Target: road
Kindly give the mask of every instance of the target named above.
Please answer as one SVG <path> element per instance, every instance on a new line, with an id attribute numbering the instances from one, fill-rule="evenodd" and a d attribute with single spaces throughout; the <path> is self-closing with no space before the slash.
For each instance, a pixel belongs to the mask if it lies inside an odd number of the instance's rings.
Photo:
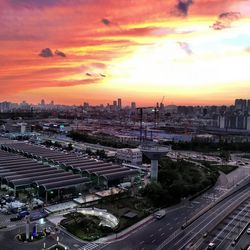
<path id="1" fill-rule="evenodd" d="M 192 203 L 191 206 L 180 207 L 175 210 L 170 211 L 166 217 L 161 220 L 156 221 L 133 233 L 126 238 L 116 242 L 114 242 L 103 248 L 109 250 L 127 250 L 131 249 L 136 250 L 149 250 L 156 249 L 179 250 L 184 249 L 193 242 L 197 240 L 209 229 L 223 220 L 228 211 L 234 204 L 238 204 L 249 196 L 250 187 L 248 186 L 242 190 L 237 192 L 232 196 L 225 199 L 198 219 L 184 230 L 180 229 L 182 224 L 184 224 L 187 218 L 196 213 L 203 207 L 205 206 L 205 200 L 201 203 Z M 201 207 L 194 207 L 198 205 Z"/>
<path id="2" fill-rule="evenodd" d="M 208 245 L 209 242 L 212 242 L 216 244 L 216 249 L 221 250 L 231 250 L 235 249 L 231 245 L 234 240 L 239 234 L 244 227 L 249 223 L 249 217 L 250 199 L 247 199 L 246 201 L 241 204 L 239 204 L 238 208 L 235 210 L 216 227 L 209 235 L 204 242 L 204 243 L 200 248 L 200 249 L 204 249 L 204 247 Z"/>
<path id="3" fill-rule="evenodd" d="M 227 250 L 233 250 L 231 249 L 237 250 L 241 250 L 242 247 L 245 247 L 250 245 L 250 234 L 245 231 L 243 235 L 241 237 L 237 244 L 236 244 L 234 248 L 230 248 Z"/>
<path id="4" fill-rule="evenodd" d="M 77 142 L 72 140 L 71 138 L 63 136 L 55 136 L 51 137 L 45 136 L 40 137 L 45 140 L 52 140 L 56 141 L 60 143 L 73 143 L 75 148 L 80 149 L 84 149 L 89 148 L 95 150 L 99 150 L 112 151 L 116 152 L 117 150 L 117 148 L 115 148 L 104 146 L 98 144 L 82 143 Z"/>
<path id="5" fill-rule="evenodd" d="M 0 249 L 3 250 L 16 250 L 14 249 L 23 250 L 38 250 L 43 249 L 45 243 L 46 248 L 50 247 L 56 243 L 56 237 L 46 236 L 43 240 L 31 243 L 21 243 L 16 240 L 15 236 L 21 232 L 25 232 L 25 227 L 24 223 L 21 227 L 17 227 L 12 229 L 4 230 L 0 230 Z M 61 231 L 63 230 L 61 228 L 58 234 L 59 238 L 59 242 L 60 242 L 66 246 L 71 250 L 93 250 L 98 248 L 99 244 L 85 242 L 73 237 L 65 231 Z M 53 228 L 54 226 L 53 224 L 48 221 L 43 225 L 38 225 L 38 231 L 41 231 L 42 228 L 49 227 Z M 35 223 L 33 223 L 30 227 L 30 231 L 32 231 L 32 229 Z"/>

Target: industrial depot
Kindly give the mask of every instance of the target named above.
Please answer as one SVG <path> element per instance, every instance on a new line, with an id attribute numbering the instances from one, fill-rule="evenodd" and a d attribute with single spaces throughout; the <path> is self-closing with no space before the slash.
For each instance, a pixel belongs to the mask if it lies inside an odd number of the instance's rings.
<path id="1" fill-rule="evenodd" d="M 107 189 L 120 183 L 131 181 L 131 178 L 139 174 L 138 170 L 133 170 L 123 166 L 86 157 L 72 153 L 66 153 L 55 151 L 36 145 L 20 142 L 5 141 L 1 143 L 0 160 L 0 168 L 1 188 L 12 191 L 14 195 L 18 197 L 20 193 L 27 191 L 32 194 L 36 194 L 36 197 L 42 199 L 47 204 L 51 202 L 60 202 L 74 198 L 80 193 L 82 194 L 86 193 L 91 189 Z"/>

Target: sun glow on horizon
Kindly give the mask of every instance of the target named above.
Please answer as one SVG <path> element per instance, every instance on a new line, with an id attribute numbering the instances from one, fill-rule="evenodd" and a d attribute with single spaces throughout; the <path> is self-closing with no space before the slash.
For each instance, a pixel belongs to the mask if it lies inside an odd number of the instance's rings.
<path id="1" fill-rule="evenodd" d="M 0 32 L 0 49 L 1 57 L 0 80 L 1 88 L 0 99 L 21 100 L 36 102 L 46 96 L 65 103 L 82 103 L 85 99 L 91 102 L 98 103 L 120 96 L 124 99 L 147 103 L 151 103 L 164 94 L 178 103 L 207 103 L 228 101 L 237 96 L 244 98 L 250 94 L 250 33 L 250 14 L 249 3 L 239 0 L 235 0 L 225 3 L 218 0 L 200 0 L 189 6 L 187 12 L 183 10 L 176 10 L 176 0 L 163 1 L 147 0 L 134 1 L 133 4 L 128 4 L 127 0 L 87 1 L 76 0 L 73 5 L 69 2 L 30 1 L 29 8 L 20 1 L 6 1 L 0 2 L 0 14 L 2 25 Z M 224 22 L 219 18 L 222 13 L 226 18 L 226 25 L 218 28 L 212 28 L 218 20 Z M 44 48 L 49 48 L 53 54 L 46 56 L 39 54 Z M 55 55 L 57 50 L 62 51 L 66 56 Z M 241 14 L 232 15 L 232 12 Z"/>

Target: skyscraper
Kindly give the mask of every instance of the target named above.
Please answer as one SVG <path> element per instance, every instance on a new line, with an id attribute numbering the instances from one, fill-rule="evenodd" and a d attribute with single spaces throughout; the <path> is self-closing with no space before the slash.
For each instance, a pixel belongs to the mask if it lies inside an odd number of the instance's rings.
<path id="1" fill-rule="evenodd" d="M 118 109 L 122 109 L 122 102 L 121 98 L 118 98 Z"/>
<path id="2" fill-rule="evenodd" d="M 41 105 L 44 106 L 45 104 L 45 100 L 43 98 L 41 101 Z"/>
<path id="3" fill-rule="evenodd" d="M 134 110 L 136 109 L 136 103 L 135 102 L 131 102 L 131 109 Z"/>

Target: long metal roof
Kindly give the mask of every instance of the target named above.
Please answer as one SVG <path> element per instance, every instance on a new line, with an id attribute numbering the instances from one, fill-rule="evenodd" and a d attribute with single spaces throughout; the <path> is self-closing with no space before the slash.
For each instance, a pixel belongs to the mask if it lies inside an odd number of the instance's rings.
<path id="1" fill-rule="evenodd" d="M 9 184 L 13 186 L 13 187 L 18 186 L 22 186 L 27 184 L 34 183 L 39 180 L 46 179 L 50 178 L 53 179 L 60 176 L 67 176 L 71 173 L 57 170 L 59 171 L 54 171 L 54 173 L 50 172 L 49 174 L 47 173 L 43 173 L 39 174 L 39 176 L 28 177 L 24 178 L 16 179 L 9 182 Z"/>
<path id="2" fill-rule="evenodd" d="M 78 166 L 73 169 L 77 169 L 81 171 L 84 170 L 95 169 L 93 168 L 102 167 L 109 166 L 112 164 L 110 163 L 105 163 L 103 162 L 101 163 L 88 165 Z"/>
<path id="3" fill-rule="evenodd" d="M 75 186 L 81 184 L 85 185 L 91 182 L 85 180 L 87 179 L 80 177 L 79 178 L 71 180 L 66 180 L 53 183 L 50 183 L 39 186 L 39 188 L 42 188 L 47 191 L 52 190 L 66 188 Z"/>
<path id="4" fill-rule="evenodd" d="M 101 175 L 101 177 L 102 177 L 109 181 L 117 180 L 125 177 L 138 174 L 138 171 L 136 170 L 128 170 L 126 171 L 122 171 L 117 173 L 113 173 Z"/>
<path id="5" fill-rule="evenodd" d="M 79 171 L 89 173 L 94 173 L 105 178 L 109 180 L 117 179 L 137 173 L 137 171 L 128 169 L 121 166 L 115 165 L 114 168 L 112 164 L 101 161 L 97 161 L 80 156 L 76 156 L 72 154 L 63 154 L 62 152 L 54 151 L 49 150 L 51 149 L 40 147 L 40 146 L 22 143 L 18 143 L 14 144 L 10 144 L 6 145 L 6 148 L 17 150 L 24 152 L 31 155 L 32 154 L 38 157 L 43 158 L 49 159 L 48 160 L 62 165 L 69 169 L 76 169 Z"/>
<path id="6" fill-rule="evenodd" d="M 82 164 L 90 162 L 92 162 L 95 160 L 90 159 L 78 158 L 80 159 L 66 160 L 60 160 L 60 162 L 58 161 L 60 164 L 69 165 L 77 163 L 82 163 Z"/>
<path id="7" fill-rule="evenodd" d="M 82 172 L 86 171 L 90 173 L 92 172 L 96 172 L 100 170 L 107 170 L 111 169 L 115 169 L 119 168 L 115 165 L 110 164 L 110 165 L 102 167 L 102 166 L 92 168 L 86 169 L 82 170 L 84 169 L 81 170 Z M 120 169 L 120 166 L 119 167 Z"/>
<path id="8" fill-rule="evenodd" d="M 8 174 L 6 174 L 3 178 L 2 176 L 3 180 L 11 181 L 9 180 L 12 180 L 22 178 L 29 177 L 33 177 L 31 176 L 37 175 L 41 173 L 48 173 L 53 172 L 53 173 L 57 170 L 53 168 L 48 168 L 50 169 L 41 169 L 33 170 L 33 172 L 28 172 L 24 174 L 22 174 L 19 172 L 12 172 Z"/>

